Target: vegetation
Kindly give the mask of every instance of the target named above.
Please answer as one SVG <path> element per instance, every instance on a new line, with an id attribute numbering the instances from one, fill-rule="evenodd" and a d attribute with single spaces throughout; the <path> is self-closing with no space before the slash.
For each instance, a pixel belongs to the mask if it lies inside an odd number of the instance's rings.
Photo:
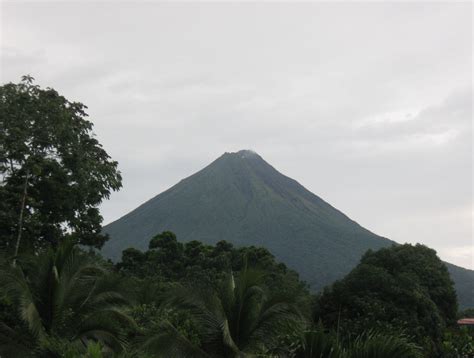
<path id="1" fill-rule="evenodd" d="M 323 331 L 322 326 L 317 330 L 307 331 L 301 337 L 297 344 L 297 348 L 294 353 L 294 358 L 314 358 L 318 357 L 333 358 L 377 358 L 381 357 L 388 358 L 419 358 L 423 357 L 421 350 L 417 345 L 412 343 L 405 337 L 401 335 L 394 335 L 382 334 L 370 331 L 361 335 L 357 336 L 351 341 L 341 342 L 333 332 L 328 333 Z"/>
<path id="2" fill-rule="evenodd" d="M 51 89 L 43 90 L 33 85 L 31 77 L 25 77 L 22 83 L 0 87 L 1 124 L 7 129 L 1 133 L 0 244 L 0 357 L 86 357 L 241 358 L 245 357 L 326 358 L 433 358 L 467 357 L 474 352 L 474 332 L 455 326 L 458 315 L 457 297 L 447 269 L 432 250 L 421 245 L 403 245 L 367 252 L 354 270 L 318 295 L 311 294 L 296 272 L 279 263 L 267 249 L 253 246 L 234 246 L 226 241 L 218 241 L 213 245 L 194 240 L 182 243 L 171 230 L 162 232 L 150 239 L 146 252 L 132 248 L 124 249 L 120 262 L 107 261 L 90 247 L 100 247 L 106 238 L 99 231 L 101 217 L 97 207 L 101 200 L 120 187 L 120 177 L 115 164 L 92 136 L 91 124 L 84 119 L 83 105 L 67 101 Z M 286 178 L 264 176 L 275 190 L 284 181 L 298 189 L 298 185 Z M 312 205 L 327 206 L 313 198 Z"/>
<path id="3" fill-rule="evenodd" d="M 92 123 L 86 119 L 85 106 L 81 103 L 69 101 L 50 88 L 42 89 L 33 84 L 33 78 L 25 75 L 19 84 L 10 83 L 0 87 L 0 184 L 0 247 L 8 250 L 16 256 L 20 250 L 32 250 L 57 244 L 62 237 L 69 236 L 81 244 L 100 248 L 106 239 L 101 233 L 102 218 L 97 207 L 103 199 L 108 197 L 112 190 L 118 190 L 121 186 L 121 179 L 116 162 L 112 161 L 92 133 Z"/>
<path id="4" fill-rule="evenodd" d="M 236 249 L 226 242 L 211 246 L 196 242 L 181 244 L 171 232 L 164 232 L 151 240 L 149 251 L 124 250 L 124 260 L 113 265 L 92 252 L 86 252 L 66 238 L 58 247 L 39 250 L 33 255 L 22 253 L 13 267 L 11 257 L 3 257 L 0 274 L 0 355 L 11 357 L 120 357 L 322 357 L 335 358 L 370 357 L 376 358 L 405 357 L 466 357 L 473 352 L 474 333 L 454 326 L 456 299 L 446 270 L 433 251 L 423 246 L 397 246 L 366 254 L 358 267 L 343 280 L 326 289 L 321 296 L 312 296 L 294 272 L 277 263 L 267 250 L 253 247 Z M 423 275 L 423 267 L 435 276 L 438 268 L 438 280 L 420 282 L 411 269 Z M 393 278 L 382 270 L 368 270 L 369 265 L 391 267 Z M 187 267 L 176 267 L 179 258 Z M 411 272 L 409 285 L 404 279 Z M 392 266 L 396 261 L 404 268 Z M 183 275 L 175 276 L 173 269 Z M 438 307 L 434 300 L 444 303 Z M 316 307 L 311 314 L 311 303 Z M 335 307 L 338 315 L 334 321 Z"/>
<path id="5" fill-rule="evenodd" d="M 435 354 L 439 353 L 445 327 L 455 322 L 457 311 L 457 300 L 453 285 L 446 267 L 436 255 L 435 251 L 422 245 L 413 246 L 406 244 L 380 250 L 376 252 L 369 251 L 363 256 L 359 265 L 342 280 L 325 289 L 318 302 L 318 314 L 326 324 L 335 325 L 338 321 L 343 329 L 350 329 L 355 335 L 369 328 L 373 328 L 386 332 L 406 332 L 423 345 L 425 350 Z"/>
<path id="6" fill-rule="evenodd" d="M 277 262 L 272 254 L 264 248 L 250 247 L 235 248 L 232 244 L 225 241 L 218 242 L 215 246 L 207 245 L 197 241 L 185 243 L 178 242 L 175 234 L 168 231 L 155 236 L 150 242 L 148 251 L 144 252 L 131 248 L 123 251 L 121 260 L 116 266 L 119 272 L 145 281 L 160 282 L 178 282 L 185 284 L 199 282 L 209 287 L 225 278 L 229 272 L 239 272 L 247 265 L 265 272 L 263 279 L 265 284 L 272 293 L 285 294 L 290 294 L 300 298 L 299 306 L 310 310 L 310 295 L 306 284 L 300 280 L 297 273 L 289 269 L 283 264 Z"/>
<path id="7" fill-rule="evenodd" d="M 14 267 L 6 263 L 0 273 L 0 282 L 3 313 L 0 328 L 0 355 L 5 357 L 55 354 L 60 356 L 66 352 L 85 352 L 89 341 L 100 342 L 103 347 L 117 353 L 124 349 L 124 332 L 123 327 L 134 324 L 124 309 L 128 303 L 120 288 L 121 284 L 117 277 L 113 277 L 104 266 L 89 254 L 82 252 L 69 241 L 63 241 L 56 250 L 48 249 L 38 255 L 22 257 Z"/>
<path id="8" fill-rule="evenodd" d="M 348 327 L 345 323 L 325 329 L 320 325 L 312 323 L 308 307 L 312 298 L 306 290 L 292 292 L 287 288 L 296 286 L 295 282 L 289 284 L 286 270 L 274 271 L 276 267 L 283 267 L 269 259 L 269 269 L 248 267 L 248 258 L 256 248 L 238 250 L 226 247 L 240 254 L 240 271 L 225 271 L 218 274 L 217 267 L 213 267 L 209 276 L 179 282 L 159 274 L 166 265 L 173 267 L 173 259 L 161 264 L 154 273 L 134 275 L 130 265 L 126 270 L 123 262 L 113 266 L 91 252 L 85 252 L 69 240 L 65 240 L 55 249 L 44 249 L 31 256 L 22 254 L 14 267 L 8 257 L 2 264 L 0 288 L 1 307 L 0 354 L 9 357 L 78 357 L 95 356 L 178 357 L 334 357 L 342 358 L 359 357 L 422 357 L 422 352 L 415 338 L 394 332 L 370 331 L 343 331 L 341 327 Z M 160 256 L 157 242 L 174 242 L 175 236 L 167 232 L 152 239 L 149 251 L 142 253 L 152 261 Z M 459 335 L 450 331 L 451 339 L 445 342 L 446 350 L 451 349 Z M 225 244 L 206 248 L 215 253 Z M 277 278 L 276 283 L 269 285 L 268 277 Z M 464 340 L 461 349 L 467 349 Z M 303 284 L 293 277 L 303 289 Z"/>
<path id="9" fill-rule="evenodd" d="M 263 272 L 244 268 L 235 280 L 233 274 L 228 274 L 219 284 L 217 290 L 204 289 L 199 286 L 177 287 L 170 292 L 169 303 L 174 309 L 188 311 L 194 319 L 199 331 L 199 339 L 202 356 L 223 357 L 238 357 L 246 354 L 265 353 L 267 350 L 278 346 L 278 338 L 289 331 L 296 330 L 303 321 L 299 311 L 292 301 L 292 297 L 284 296 L 269 295 L 263 287 Z M 160 344 L 156 345 L 154 352 L 162 352 L 163 347 L 169 355 L 169 350 L 178 351 L 184 348 L 189 349 L 194 347 L 185 347 L 182 340 L 176 340 L 174 332 L 159 332 L 158 336 Z M 152 337 L 146 344 L 148 349 L 156 338 Z"/>

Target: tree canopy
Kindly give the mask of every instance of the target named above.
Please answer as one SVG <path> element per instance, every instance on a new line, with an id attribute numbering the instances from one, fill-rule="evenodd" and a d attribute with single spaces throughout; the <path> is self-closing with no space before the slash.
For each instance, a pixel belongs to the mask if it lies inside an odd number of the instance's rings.
<path id="1" fill-rule="evenodd" d="M 131 248 L 123 251 L 121 260 L 117 265 L 117 269 L 125 274 L 134 276 L 143 279 L 153 279 L 163 282 L 198 282 L 202 284 L 211 285 L 223 278 L 230 272 L 239 272 L 247 265 L 251 267 L 258 268 L 265 272 L 264 282 L 271 290 L 290 293 L 305 301 L 305 305 L 309 305 L 310 296 L 307 284 L 300 280 L 298 274 L 294 271 L 289 269 L 282 263 L 277 262 L 272 254 L 264 248 L 251 246 L 238 248 L 225 241 L 217 242 L 215 246 L 204 244 L 198 241 L 192 241 L 185 243 L 178 242 L 176 234 L 166 231 L 153 237 L 150 241 L 148 250 L 144 252 Z"/>
<path id="2" fill-rule="evenodd" d="M 116 162 L 112 160 L 92 132 L 92 123 L 87 120 L 86 106 L 78 102 L 71 102 L 50 88 L 42 89 L 33 83 L 33 77 L 25 76 L 19 84 L 9 83 L 0 87 L 0 185 L 0 246 L 14 250 L 25 248 L 35 249 L 42 246 L 56 245 L 62 237 L 69 236 L 79 243 L 96 247 L 102 246 L 107 237 L 100 234 L 102 219 L 98 207 L 102 200 L 121 187 L 121 178 Z"/>
<path id="3" fill-rule="evenodd" d="M 405 244 L 366 253 L 362 258 L 360 264 L 343 279 L 326 288 L 320 297 L 317 315 L 328 325 L 332 327 L 339 326 L 356 334 L 372 328 L 387 332 L 405 332 L 423 344 L 426 350 L 433 352 L 439 352 L 444 328 L 455 321 L 457 309 L 457 302 L 455 290 L 444 263 L 438 258 L 435 251 L 419 244 L 413 245 Z"/>

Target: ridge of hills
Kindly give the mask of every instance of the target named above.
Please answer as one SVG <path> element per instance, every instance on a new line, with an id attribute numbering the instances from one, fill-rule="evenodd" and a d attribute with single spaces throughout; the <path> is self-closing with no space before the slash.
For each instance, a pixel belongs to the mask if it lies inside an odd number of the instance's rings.
<path id="1" fill-rule="evenodd" d="M 146 250 L 150 239 L 155 235 L 166 230 L 175 232 L 179 240 L 184 242 L 195 240 L 210 244 L 225 240 L 237 246 L 262 246 L 268 249 L 276 258 L 299 273 L 301 278 L 307 282 L 313 290 L 317 291 L 347 274 L 358 262 L 363 253 L 370 249 L 376 250 L 396 243 L 370 232 L 294 180 L 280 173 L 253 151 L 244 150 L 237 152 L 224 154 L 203 169 L 181 181 L 169 189 L 149 200 L 121 218 L 102 228 L 111 238 L 102 249 L 104 256 L 118 261 L 123 250 L 129 247 Z M 474 307 L 474 272 L 451 264 L 447 265 L 457 289 L 460 307 Z"/>

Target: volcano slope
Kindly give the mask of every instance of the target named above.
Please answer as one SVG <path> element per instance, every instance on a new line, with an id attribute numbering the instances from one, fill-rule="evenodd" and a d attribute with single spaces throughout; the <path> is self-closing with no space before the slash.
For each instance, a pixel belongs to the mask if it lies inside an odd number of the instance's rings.
<path id="1" fill-rule="evenodd" d="M 225 240 L 237 246 L 264 246 L 278 259 L 294 270 L 316 291 L 342 277 L 357 265 L 362 254 L 369 249 L 379 249 L 396 243 L 372 233 L 320 198 L 306 189 L 296 181 L 280 173 L 253 151 L 244 151 L 224 154 L 205 168 L 151 199 L 118 220 L 104 227 L 104 231 L 111 237 L 103 249 L 104 256 L 119 260 L 123 249 L 134 247 L 143 250 L 147 249 L 149 240 L 156 234 L 166 230 L 175 232 L 179 240 L 184 242 L 195 240 L 210 244 Z M 474 272 L 454 266 L 448 265 L 456 284 L 462 307 L 474 307 Z"/>

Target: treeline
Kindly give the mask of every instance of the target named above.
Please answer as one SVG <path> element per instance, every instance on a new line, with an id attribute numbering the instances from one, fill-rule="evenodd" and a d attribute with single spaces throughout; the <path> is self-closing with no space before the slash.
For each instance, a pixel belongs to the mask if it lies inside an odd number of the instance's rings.
<path id="1" fill-rule="evenodd" d="M 40 89 L 28 75 L 18 84 L 10 83 L 0 87 L 0 270 L 0 357 L 349 357 L 466 357 L 474 351 L 472 331 L 457 327 L 457 298 L 447 270 L 434 251 L 423 246 L 404 245 L 367 253 L 356 268 L 343 279 L 318 294 L 311 293 L 295 272 L 280 263 L 263 247 L 234 247 L 224 240 L 212 246 L 195 241 L 180 243 L 172 232 L 165 232 L 151 238 L 148 251 L 124 250 L 121 262 L 113 263 L 101 257 L 98 251 L 107 239 L 101 232 L 102 217 L 97 206 L 114 191 L 121 187 L 121 176 L 116 162 L 111 159 L 94 136 L 83 105 L 66 99 L 50 88 Z"/>
<path id="2" fill-rule="evenodd" d="M 356 268 L 345 278 L 316 295 L 312 295 L 297 274 L 276 261 L 266 249 L 253 247 L 235 248 L 224 240 L 212 246 L 195 241 L 180 244 L 172 232 L 165 232 L 152 238 L 146 253 L 133 249 L 124 250 L 121 262 L 114 264 L 92 251 L 81 249 L 67 238 L 56 247 L 18 256 L 14 266 L 11 257 L 3 257 L 0 274 L 0 356 L 5 357 L 370 357 L 466 357 L 473 352 L 473 333 L 456 327 L 456 297 L 445 267 L 432 250 L 420 245 L 404 245 L 367 253 Z"/>

